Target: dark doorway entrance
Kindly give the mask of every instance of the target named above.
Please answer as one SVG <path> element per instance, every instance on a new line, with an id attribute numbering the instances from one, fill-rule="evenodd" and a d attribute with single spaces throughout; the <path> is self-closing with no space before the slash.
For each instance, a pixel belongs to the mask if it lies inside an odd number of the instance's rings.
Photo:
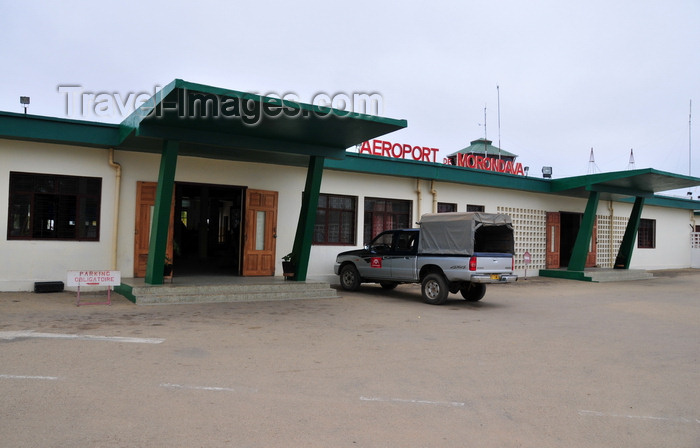
<path id="1" fill-rule="evenodd" d="M 242 233 L 242 218 L 244 187 L 203 184 L 176 183 L 175 189 L 174 232 L 174 268 L 178 275 L 241 275 Z"/>
<path id="2" fill-rule="evenodd" d="M 573 250 L 574 244 L 580 228 L 582 217 L 582 213 L 561 212 L 560 243 L 560 267 L 567 267 L 569 263 Z"/>

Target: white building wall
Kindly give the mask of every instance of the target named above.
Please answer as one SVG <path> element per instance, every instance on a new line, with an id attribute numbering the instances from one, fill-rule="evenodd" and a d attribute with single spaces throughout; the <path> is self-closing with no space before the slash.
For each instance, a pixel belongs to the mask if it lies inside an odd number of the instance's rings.
<path id="1" fill-rule="evenodd" d="M 35 281 L 66 281 L 66 271 L 86 269 L 111 269 L 111 250 L 113 230 L 113 202 L 116 181 L 115 172 L 108 164 L 108 150 L 9 140 L 0 140 L 0 257 L 3 261 L 0 271 L 0 291 L 32 290 Z M 100 217 L 100 240 L 96 242 L 92 241 L 81 241 L 7 240 L 9 186 L 9 175 L 10 171 L 77 176 L 102 177 L 102 199 Z"/>
<path id="2" fill-rule="evenodd" d="M 108 150 L 8 140 L 0 140 L 0 257 L 6 261 L 0 271 L 0 291 L 31 290 L 35 281 L 65 280 L 66 271 L 80 269 L 111 269 L 116 172 L 108 163 Z M 456 203 L 459 211 L 466 211 L 466 204 L 483 205 L 486 212 L 496 212 L 505 207 L 523 211 L 522 216 L 538 216 L 547 211 L 584 212 L 586 199 L 438 182 L 386 175 L 376 175 L 324 170 L 321 193 L 357 196 L 356 246 L 312 246 L 308 278 L 337 282 L 332 268 L 338 252 L 361 247 L 363 243 L 364 199 L 370 197 L 412 201 L 413 223 L 417 222 L 422 214 L 432 212 L 434 202 Z M 97 177 L 103 178 L 99 242 L 45 241 L 8 241 L 6 237 L 10 171 Z M 176 181 L 238 186 L 279 192 L 277 239 L 277 275 L 282 275 L 281 257 L 292 250 L 306 175 L 306 168 L 183 157 L 179 157 L 175 177 Z M 115 160 L 122 168 L 118 225 L 117 267 L 125 278 L 133 276 L 136 181 L 157 181 L 161 155 L 119 151 L 115 151 Z M 644 269 L 683 268 L 691 266 L 689 211 L 646 205 L 643 212 L 643 218 L 656 219 L 656 249 L 634 249 L 631 267 Z M 613 216 L 628 219 L 632 204 L 613 202 Z M 539 223 L 531 223 L 527 237 L 534 241 L 547 235 L 537 236 L 538 226 L 544 234 L 545 230 L 539 217 Z M 600 201 L 597 213 L 600 219 L 610 214 L 610 201 Z M 520 244 L 516 254 L 516 266 L 522 266 L 522 253 L 528 245 Z M 531 276 L 536 273 L 537 266 L 532 265 L 527 273 Z M 599 233 L 598 240 L 610 237 Z"/>
<path id="3" fill-rule="evenodd" d="M 0 291 L 24 291 L 33 289 L 34 281 L 65 281 L 67 270 L 94 269 L 112 269 L 112 253 L 114 229 L 116 170 L 109 166 L 108 150 L 38 143 L 2 140 L 0 144 L 0 247 L 0 255 L 5 260 L 10 260 L 0 271 Z M 7 241 L 7 221 L 10 171 L 79 176 L 102 177 L 102 194 L 100 220 L 100 241 Z M 176 182 L 189 182 L 241 186 L 257 189 L 278 191 L 277 262 L 276 272 L 282 275 L 281 257 L 291 251 L 293 245 L 307 169 L 264 164 L 244 163 L 179 156 L 175 177 Z M 161 155 L 122 151 L 115 151 L 114 161 L 122 166 L 119 206 L 117 252 L 117 268 L 124 278 L 132 277 L 134 268 L 134 242 L 137 181 L 157 182 Z"/>
<path id="4" fill-rule="evenodd" d="M 674 269 L 690 267 L 691 260 L 690 247 L 691 224 L 689 211 L 685 210 L 648 206 L 644 206 L 642 213 L 642 219 L 656 219 L 656 247 L 652 249 L 644 249 L 638 248 L 636 243 L 633 251 L 630 269 Z"/>
<path id="5" fill-rule="evenodd" d="M 337 283 L 337 278 L 334 274 L 333 269 L 336 255 L 340 252 L 360 248 L 363 244 L 364 214 L 364 199 L 370 197 L 413 201 L 413 222 L 418 221 L 416 202 L 416 179 L 391 176 L 384 176 L 345 172 L 341 171 L 325 170 L 321 186 L 321 193 L 353 196 L 357 197 L 356 246 L 312 245 L 309 268 L 307 278 L 311 280 L 316 280 Z"/>

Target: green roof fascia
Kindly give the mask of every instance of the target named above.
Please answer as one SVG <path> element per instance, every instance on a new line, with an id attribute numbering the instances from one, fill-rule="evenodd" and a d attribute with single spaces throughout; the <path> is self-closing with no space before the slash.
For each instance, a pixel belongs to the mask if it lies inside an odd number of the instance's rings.
<path id="1" fill-rule="evenodd" d="M 282 106 L 300 111 L 302 115 L 311 114 L 322 117 L 333 116 L 341 118 L 351 118 L 405 128 L 407 124 L 406 119 L 394 119 L 324 107 L 272 97 L 268 97 L 255 94 L 190 82 L 179 79 L 175 79 L 144 103 L 139 109 L 135 111 L 120 124 L 122 140 L 134 132 L 138 133 L 139 126 L 143 120 L 151 115 L 167 96 L 177 89 L 187 90 L 220 96 L 238 98 L 276 107 Z"/>
<path id="2" fill-rule="evenodd" d="M 158 91 L 138 108 L 135 110 L 119 124 L 120 132 L 120 141 L 124 141 L 129 136 L 135 133 L 138 129 L 142 120 L 152 114 L 155 110 L 158 104 L 160 104 L 165 97 L 173 91 L 176 87 L 178 80 L 174 80 Z"/>
<path id="3" fill-rule="evenodd" d="M 696 200 L 691 200 L 683 198 L 674 197 L 659 195 L 654 195 L 645 199 L 644 206 L 655 206 L 689 210 L 693 211 L 700 210 L 700 201 Z M 626 198 L 618 199 L 619 202 L 630 203 L 634 203 L 635 199 L 634 197 L 628 197 Z M 698 216 L 698 211 L 694 213 Z"/>
<path id="4" fill-rule="evenodd" d="M 119 125 L 79 120 L 4 112 L 0 112 L 0 138 L 4 138 L 17 140 L 36 141 L 84 146 L 111 147 L 120 144 Z"/>
<path id="5" fill-rule="evenodd" d="M 568 191 L 555 191 L 551 189 L 553 182 L 552 180 L 479 170 L 427 162 L 391 158 L 364 154 L 348 153 L 345 159 L 341 160 L 326 159 L 324 168 L 340 171 L 346 171 L 389 176 L 408 177 L 495 188 L 512 189 L 520 191 L 579 197 Z M 700 210 L 700 201 L 657 195 L 650 195 L 644 194 L 646 205 L 692 210 Z M 615 197 L 614 200 L 625 203 L 634 203 L 635 197 Z M 657 173 L 663 173 L 656 170 L 651 170 Z M 637 170 L 647 172 L 649 170 Z M 559 179 L 566 180 L 571 178 Z"/>
<path id="6" fill-rule="evenodd" d="M 603 191 L 609 188 L 613 190 L 621 188 L 626 188 L 633 191 L 649 193 L 654 193 L 658 187 L 653 182 L 654 178 L 663 179 L 678 185 L 665 185 L 663 190 L 656 191 L 665 191 L 680 188 L 684 188 L 690 185 L 700 185 L 700 179 L 693 177 L 661 171 L 649 168 L 635 170 L 601 173 L 556 179 L 552 180 L 552 192 L 559 192 L 583 188 L 590 191 Z M 620 187 L 612 184 L 618 181 L 628 181 L 636 185 Z"/>
<path id="7" fill-rule="evenodd" d="M 416 178 L 463 184 L 544 193 L 550 193 L 549 180 L 480 170 L 428 162 L 399 159 L 364 154 L 348 153 L 344 160 L 336 160 L 326 159 L 325 168 L 342 171 L 360 172 L 361 173 Z"/>
<path id="8" fill-rule="evenodd" d="M 552 180 L 552 191 L 558 192 L 580 188 L 584 188 L 589 187 L 595 184 L 616 180 L 636 174 L 645 174 L 648 170 L 635 170 L 633 171 L 601 173 L 577 176 L 555 179 Z"/>

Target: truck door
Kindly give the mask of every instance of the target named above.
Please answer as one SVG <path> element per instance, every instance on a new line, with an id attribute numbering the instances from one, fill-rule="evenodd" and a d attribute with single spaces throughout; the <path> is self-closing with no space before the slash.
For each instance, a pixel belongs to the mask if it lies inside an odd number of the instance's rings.
<path id="1" fill-rule="evenodd" d="M 370 258 L 366 264 L 359 268 L 361 277 L 373 279 L 380 279 L 391 280 L 391 258 L 394 235 L 394 232 L 384 232 L 376 237 L 369 245 Z"/>
<path id="2" fill-rule="evenodd" d="M 392 252 L 390 256 L 390 263 L 392 280 L 399 281 L 411 281 L 417 279 L 416 268 L 416 258 L 418 243 L 418 232 L 397 232 L 394 237 L 394 243 Z"/>

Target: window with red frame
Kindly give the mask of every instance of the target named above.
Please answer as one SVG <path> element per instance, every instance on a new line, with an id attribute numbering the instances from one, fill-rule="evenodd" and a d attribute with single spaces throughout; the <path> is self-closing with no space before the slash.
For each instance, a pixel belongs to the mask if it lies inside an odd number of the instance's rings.
<path id="1" fill-rule="evenodd" d="M 356 237 L 356 221 L 357 197 L 327 194 L 320 194 L 316 214 L 316 221 L 314 229 L 314 236 L 313 243 L 317 245 L 355 245 Z"/>
<path id="2" fill-rule="evenodd" d="M 412 202 L 407 200 L 399 200 L 375 198 L 365 198 L 364 205 L 364 230 L 363 234 L 364 244 L 368 244 L 373 237 L 386 230 L 411 228 Z"/>

